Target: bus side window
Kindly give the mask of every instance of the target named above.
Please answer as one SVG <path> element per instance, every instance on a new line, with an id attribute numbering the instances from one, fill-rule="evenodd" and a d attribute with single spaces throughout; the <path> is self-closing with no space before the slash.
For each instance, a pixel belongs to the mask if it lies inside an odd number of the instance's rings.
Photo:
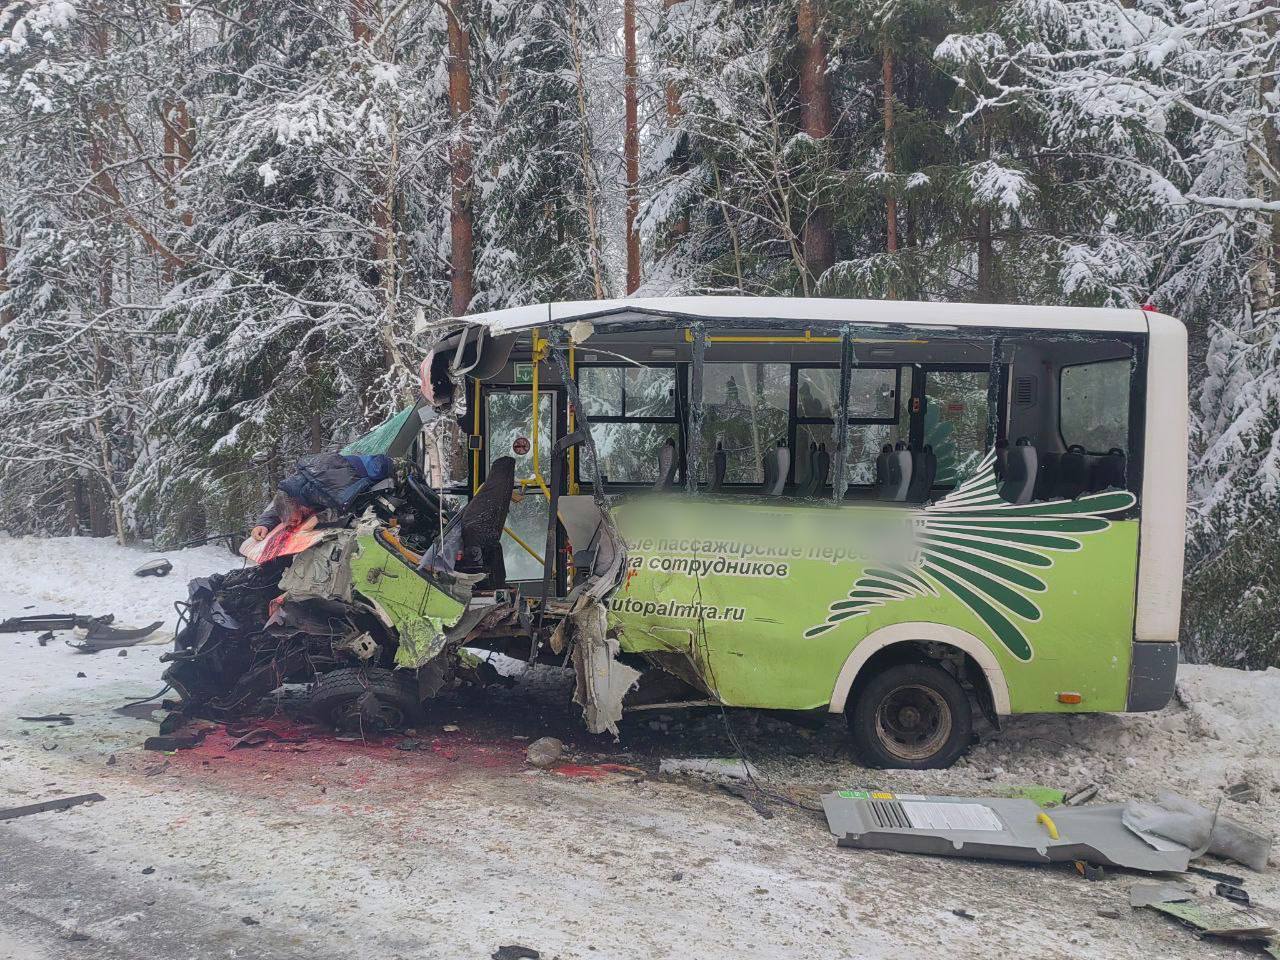
<path id="1" fill-rule="evenodd" d="M 1082 493 L 1126 487 L 1128 463 L 1131 362 L 1125 357 L 1065 366 L 1060 370 L 1059 391 L 1059 431 L 1067 452 L 1061 456 L 1056 494 L 1072 499 Z"/>
<path id="2" fill-rule="evenodd" d="M 594 443 L 600 458 L 601 473 L 606 481 L 627 485 L 650 485 L 658 478 L 660 452 L 669 439 L 678 442 L 680 428 L 676 408 L 676 369 L 672 366 L 583 365 L 578 368 L 577 375 L 584 411 L 591 420 Z M 588 448 L 583 447 L 577 462 L 578 482 L 589 483 L 594 475 Z"/>
<path id="3" fill-rule="evenodd" d="M 1131 365 L 1129 359 L 1115 359 L 1062 367 L 1060 375 L 1060 432 L 1064 444 L 1068 449 L 1079 445 L 1088 454 L 1103 455 L 1114 449 L 1127 452 L 1128 446 L 1130 380 Z"/>
<path id="4" fill-rule="evenodd" d="M 725 485 L 757 485 L 764 482 L 763 460 L 765 456 L 787 437 L 790 367 L 784 363 L 740 362 L 709 362 L 704 365 L 701 459 L 699 466 L 699 481 L 709 481 L 713 475 L 712 460 L 719 444 L 726 458 Z"/>
<path id="5" fill-rule="evenodd" d="M 845 480 L 848 488 L 864 488 L 861 494 L 868 495 L 876 482 L 876 459 L 885 443 L 892 445 L 909 438 L 910 408 L 906 398 L 911 395 L 912 367 L 857 367 L 851 371 Z M 834 457 L 837 448 L 835 422 L 839 408 L 839 368 L 804 367 L 797 369 L 796 444 L 801 460 L 797 462 L 797 480 L 804 481 L 807 468 L 807 450 L 822 445 Z M 837 471 L 833 462 L 826 482 L 833 483 Z"/>

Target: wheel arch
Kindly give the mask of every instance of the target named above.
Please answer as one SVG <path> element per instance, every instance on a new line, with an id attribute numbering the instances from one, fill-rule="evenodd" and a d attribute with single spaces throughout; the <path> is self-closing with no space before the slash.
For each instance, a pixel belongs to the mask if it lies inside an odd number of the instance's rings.
<path id="1" fill-rule="evenodd" d="M 982 672 L 985 677 L 997 716 L 1011 714 L 1008 686 L 1003 670 L 992 651 L 979 639 L 971 634 L 952 626 L 930 622 L 904 622 L 886 626 L 875 630 L 856 645 L 846 659 L 836 679 L 829 705 L 829 712 L 843 713 L 850 692 L 859 675 L 875 655 L 895 646 L 926 642 L 938 643 L 952 647 L 969 656 Z"/>

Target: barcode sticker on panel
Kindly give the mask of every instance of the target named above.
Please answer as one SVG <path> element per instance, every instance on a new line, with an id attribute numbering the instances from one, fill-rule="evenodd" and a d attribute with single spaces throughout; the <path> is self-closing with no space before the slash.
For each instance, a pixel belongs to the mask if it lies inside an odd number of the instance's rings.
<path id="1" fill-rule="evenodd" d="M 979 803 L 950 803 L 909 801 L 900 804 L 913 829 L 1000 831 L 1004 829 L 1002 823 L 991 808 Z"/>

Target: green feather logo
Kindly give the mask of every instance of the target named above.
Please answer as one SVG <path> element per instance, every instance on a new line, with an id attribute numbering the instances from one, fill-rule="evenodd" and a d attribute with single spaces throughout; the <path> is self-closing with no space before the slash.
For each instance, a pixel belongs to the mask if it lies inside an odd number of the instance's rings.
<path id="1" fill-rule="evenodd" d="M 872 608 L 917 596 L 939 596 L 946 591 L 970 609 L 1017 659 L 1030 662 L 1033 652 L 1019 624 L 1039 622 L 1042 613 L 1034 598 L 1048 588 L 1036 573 L 1052 567 L 1054 554 L 1081 550 L 1084 537 L 1110 528 L 1108 516 L 1128 510 L 1137 500 L 1129 491 L 1109 491 L 1063 500 L 1016 505 L 999 498 L 994 452 L 989 452 L 972 476 L 944 498 L 909 515 L 920 546 L 913 562 L 865 569 L 846 597 L 831 603 L 825 621 L 804 631 L 805 638 L 819 637 L 842 622 L 868 613 Z"/>

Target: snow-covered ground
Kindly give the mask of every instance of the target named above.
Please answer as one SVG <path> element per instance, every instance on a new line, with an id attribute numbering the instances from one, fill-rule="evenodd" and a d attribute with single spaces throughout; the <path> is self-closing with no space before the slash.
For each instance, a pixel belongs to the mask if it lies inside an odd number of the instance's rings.
<path id="1" fill-rule="evenodd" d="M 414 752 L 311 735 L 306 741 L 232 751 L 226 733 L 211 734 L 200 748 L 167 756 L 139 748 L 156 723 L 117 714 L 115 707 L 159 690 L 161 644 L 89 656 L 27 635 L 0 635 L 0 807 L 96 790 L 106 802 L 0 823 L 0 958 L 157 957 L 488 957 L 500 944 L 522 943 L 559 958 L 880 957 L 911 956 L 1113 958 L 1229 956 L 1231 948 L 1195 940 L 1171 921 L 1127 906 L 1131 874 L 1091 884 L 1062 869 L 838 850 L 821 817 L 802 807 L 833 787 L 878 786 L 912 792 L 985 793 L 1032 782 L 1065 788 L 1097 781 L 1103 800 L 1149 798 L 1165 787 L 1214 805 L 1228 785 L 1248 780 L 1261 794 L 1258 803 L 1223 802 L 1223 811 L 1268 833 L 1280 831 L 1280 670 L 1249 674 L 1204 666 L 1183 668 L 1178 703 L 1157 715 L 1015 718 L 950 771 L 868 772 L 852 763 L 838 719 L 815 732 L 756 712 L 732 714 L 737 736 L 772 786 L 797 798 L 802 806 L 772 805 L 772 819 L 714 788 L 655 776 L 659 757 L 725 755 L 723 723 L 715 713 L 628 718 L 620 746 L 581 733 L 556 671 L 528 671 L 514 689 L 461 692 L 441 701 Z M 0 539 L 0 617 L 59 609 L 116 616 L 122 626 L 168 621 L 188 578 L 225 569 L 236 562 L 220 546 L 169 554 L 176 571 L 163 581 L 131 576 L 149 554 L 103 541 Z M 577 764 L 555 773 L 532 771 L 522 763 L 527 739 L 549 733 L 565 738 Z M 1248 879 L 1256 901 L 1280 905 L 1280 885 L 1271 873 Z M 16 717 L 57 712 L 72 715 L 72 725 L 31 723 Z M 646 773 L 594 768 L 609 760 Z M 1102 907 L 1118 908 L 1120 920 L 1098 916 Z"/>

